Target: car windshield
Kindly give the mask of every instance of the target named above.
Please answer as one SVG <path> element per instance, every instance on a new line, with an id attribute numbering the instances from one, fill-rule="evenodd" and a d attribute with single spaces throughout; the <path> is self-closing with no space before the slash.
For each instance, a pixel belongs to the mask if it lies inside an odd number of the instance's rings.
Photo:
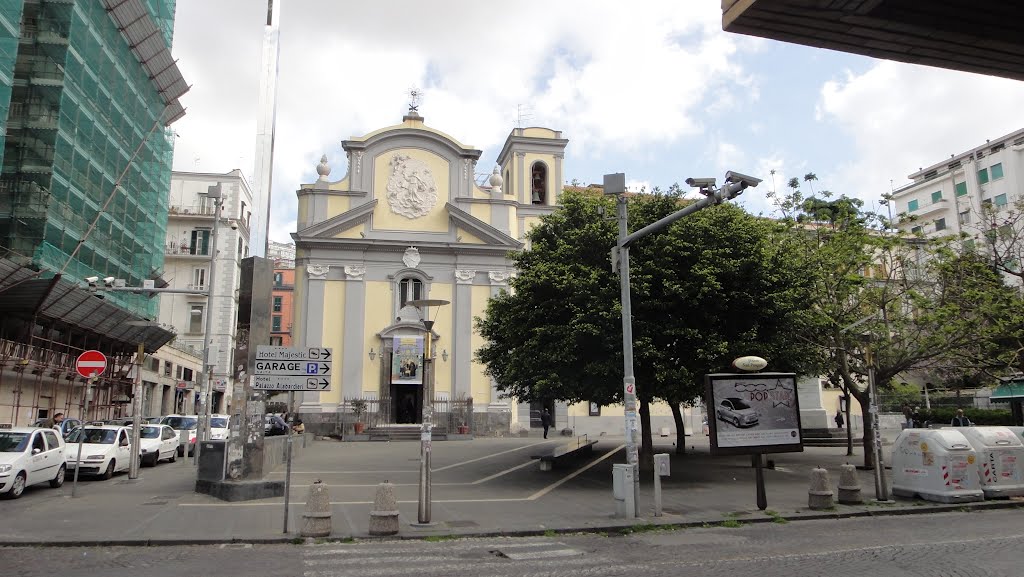
<path id="1" fill-rule="evenodd" d="M 188 430 L 197 428 L 197 419 L 193 417 L 166 417 L 163 424 L 166 424 L 177 430 Z"/>
<path id="2" fill-rule="evenodd" d="M 67 442 L 75 443 L 82 442 L 90 444 L 114 444 L 117 431 L 110 429 L 93 429 L 87 428 L 85 429 L 76 429 L 69 437 Z M 84 430 L 84 438 L 80 440 L 83 435 Z"/>
<path id="3" fill-rule="evenodd" d="M 161 427 L 142 427 L 140 433 L 142 438 L 151 439 L 160 438 L 161 432 Z"/>
<path id="4" fill-rule="evenodd" d="M 747 409 L 751 407 L 742 400 L 737 398 L 730 399 L 730 400 L 734 409 Z"/>
<path id="5" fill-rule="evenodd" d="M 216 418 L 211 418 L 210 425 L 211 428 L 228 428 L 228 419 L 224 418 L 218 418 L 214 417 Z"/>
<path id="6" fill-rule="evenodd" d="M 27 445 L 30 435 L 27 433 L 14 432 L 8 431 L 6 432 L 0 431 L 0 452 L 23 452 Z"/>

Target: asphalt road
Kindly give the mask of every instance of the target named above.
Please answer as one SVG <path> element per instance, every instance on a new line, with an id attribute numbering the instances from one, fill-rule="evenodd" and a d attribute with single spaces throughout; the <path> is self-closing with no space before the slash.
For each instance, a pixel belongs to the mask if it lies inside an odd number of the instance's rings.
<path id="1" fill-rule="evenodd" d="M 626 535 L 559 535 L 524 538 L 487 538 L 435 541 L 370 541 L 305 545 L 240 545 L 128 548 L 0 548 L 4 576 L 30 577 L 72 573 L 108 577 L 216 575 L 220 577 L 282 576 L 331 577 L 341 576 L 382 577 L 415 574 L 419 577 L 460 575 L 513 577 L 692 576 L 756 575 L 765 577 L 826 576 L 831 577 L 900 576 L 959 577 L 990 576 L 1018 577 L 1024 573 L 1024 524 L 1021 509 L 819 521 L 802 521 L 783 524 L 737 522 L 735 527 L 720 526 L 670 531 L 639 531 Z M 97 523 L 94 530 L 102 532 L 103 523 Z"/>

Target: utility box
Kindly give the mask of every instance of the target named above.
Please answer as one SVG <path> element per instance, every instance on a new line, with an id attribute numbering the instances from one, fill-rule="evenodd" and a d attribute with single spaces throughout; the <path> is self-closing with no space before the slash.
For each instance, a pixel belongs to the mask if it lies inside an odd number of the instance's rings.
<path id="1" fill-rule="evenodd" d="M 616 506 L 616 516 L 620 518 L 635 518 L 636 514 L 636 510 L 634 494 L 634 477 L 633 466 L 629 464 L 613 464 L 613 495 Z"/>
<path id="2" fill-rule="evenodd" d="M 669 454 L 662 453 L 660 454 L 655 454 L 654 459 L 655 471 L 658 476 L 666 477 L 670 476 L 670 458 Z"/>
<path id="3" fill-rule="evenodd" d="M 1016 434 L 1006 426 L 980 426 L 955 428 L 966 437 L 978 455 L 977 468 L 982 490 L 986 498 L 1004 498 L 1024 496 L 1024 475 L 1022 475 L 1021 466 L 1024 462 L 1024 444 Z"/>
<path id="4" fill-rule="evenodd" d="M 895 441 L 892 451 L 892 494 L 913 498 L 917 496 L 925 500 L 946 503 L 981 501 L 984 497 L 976 467 L 979 456 L 960 429 L 947 428 L 943 429 L 907 429 L 902 431 Z"/>
<path id="5" fill-rule="evenodd" d="M 227 453 L 227 440 L 211 440 L 201 442 L 201 446 L 197 471 L 197 480 L 208 481 L 223 481 L 226 477 Z"/>

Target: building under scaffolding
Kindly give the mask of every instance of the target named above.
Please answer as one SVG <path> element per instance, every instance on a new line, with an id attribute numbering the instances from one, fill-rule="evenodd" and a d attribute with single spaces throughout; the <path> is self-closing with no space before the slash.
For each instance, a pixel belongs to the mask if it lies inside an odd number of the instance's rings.
<path id="1" fill-rule="evenodd" d="M 98 348 L 113 361 L 100 381 L 95 418 L 114 415 L 131 395 L 128 366 L 140 342 L 151 353 L 175 336 L 156 323 L 159 301 L 152 293 L 92 292 L 84 286 L 87 277 L 122 279 L 127 287 L 161 286 L 173 141 L 168 125 L 184 113 L 178 99 L 188 88 L 170 54 L 175 2 L 171 0 L 0 0 L 0 123 L 4 126 L 0 178 L 0 373 L 0 422 L 24 423 L 57 411 L 78 415 L 82 396 L 77 390 L 72 364 L 79 351 Z"/>

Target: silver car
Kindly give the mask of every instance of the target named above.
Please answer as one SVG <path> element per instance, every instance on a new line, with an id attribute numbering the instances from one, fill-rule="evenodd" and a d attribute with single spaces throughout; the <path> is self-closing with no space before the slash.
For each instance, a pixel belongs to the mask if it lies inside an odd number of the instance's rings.
<path id="1" fill-rule="evenodd" d="M 718 420 L 732 424 L 737 427 L 748 427 L 758 425 L 760 414 L 743 400 L 737 397 L 729 397 L 722 400 L 716 410 Z"/>

